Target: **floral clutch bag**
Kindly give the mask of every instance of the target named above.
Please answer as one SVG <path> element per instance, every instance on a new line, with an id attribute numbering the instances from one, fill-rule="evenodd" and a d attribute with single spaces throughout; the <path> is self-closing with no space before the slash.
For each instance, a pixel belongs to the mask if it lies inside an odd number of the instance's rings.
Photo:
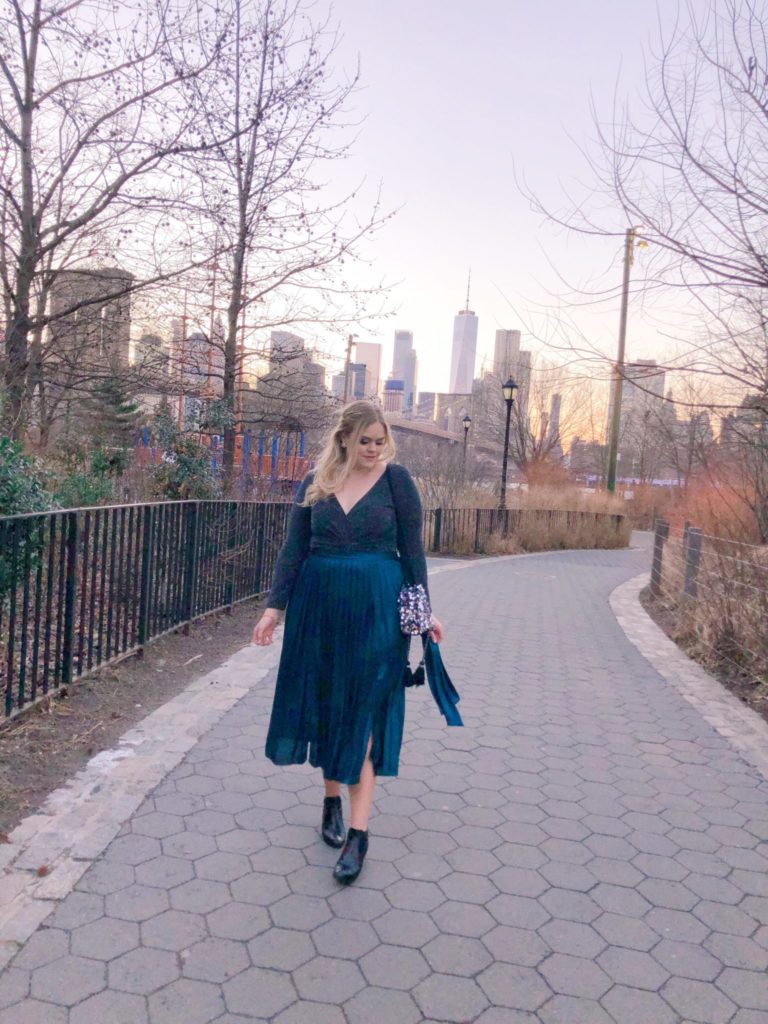
<path id="1" fill-rule="evenodd" d="M 426 633 L 431 628 L 431 610 L 428 597 L 423 585 L 417 584 L 401 587 L 398 600 L 401 632 L 409 636 L 414 636 Z"/>

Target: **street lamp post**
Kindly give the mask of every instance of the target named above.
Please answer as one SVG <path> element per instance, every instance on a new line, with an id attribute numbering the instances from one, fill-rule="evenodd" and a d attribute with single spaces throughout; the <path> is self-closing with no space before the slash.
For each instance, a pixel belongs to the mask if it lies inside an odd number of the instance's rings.
<path id="1" fill-rule="evenodd" d="M 462 472 L 462 477 L 464 477 L 466 473 L 466 463 L 467 449 L 468 435 L 471 424 L 471 417 L 466 413 L 462 419 L 462 423 L 464 432 L 463 441 Z"/>
<path id="2" fill-rule="evenodd" d="M 502 392 L 506 405 L 506 414 L 505 437 L 503 455 L 501 486 L 499 505 L 499 509 L 502 510 L 506 508 L 506 489 L 510 427 L 511 415 L 514 398 L 514 392 L 518 386 L 510 376 L 502 386 Z"/>

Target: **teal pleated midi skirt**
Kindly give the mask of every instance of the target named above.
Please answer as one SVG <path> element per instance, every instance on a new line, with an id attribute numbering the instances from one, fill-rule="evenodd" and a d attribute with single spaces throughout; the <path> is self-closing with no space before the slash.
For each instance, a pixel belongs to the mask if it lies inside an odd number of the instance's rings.
<path id="1" fill-rule="evenodd" d="M 400 562 L 395 556 L 377 553 L 310 554 L 301 566 L 289 603 L 285 621 L 284 638 L 265 753 L 278 766 L 308 762 L 321 769 L 325 778 L 347 784 L 358 783 L 370 738 L 372 762 L 376 775 L 397 776 L 403 731 L 405 703 L 403 676 L 408 654 L 408 640 L 400 631 L 397 598 L 404 579 Z"/>

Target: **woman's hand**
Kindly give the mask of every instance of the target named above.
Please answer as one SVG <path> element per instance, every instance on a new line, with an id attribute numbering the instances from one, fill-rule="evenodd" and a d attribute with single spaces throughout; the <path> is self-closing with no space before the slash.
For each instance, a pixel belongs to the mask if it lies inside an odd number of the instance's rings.
<path id="1" fill-rule="evenodd" d="M 438 619 L 432 614 L 431 621 L 431 626 L 429 633 L 430 638 L 436 643 L 441 643 L 444 638 L 444 630 L 442 625 Z"/>
<path id="2" fill-rule="evenodd" d="M 252 639 L 252 643 L 261 646 L 265 646 L 271 644 L 274 638 L 274 630 L 279 620 L 279 613 L 277 609 L 273 609 L 267 608 L 253 628 Z"/>

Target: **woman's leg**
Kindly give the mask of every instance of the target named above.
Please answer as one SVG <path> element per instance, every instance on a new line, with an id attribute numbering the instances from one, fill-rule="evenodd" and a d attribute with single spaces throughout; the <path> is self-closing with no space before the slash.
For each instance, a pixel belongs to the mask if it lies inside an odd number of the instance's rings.
<path id="1" fill-rule="evenodd" d="M 376 779 L 371 758 L 372 737 L 369 741 L 358 784 L 349 786 L 350 806 L 351 813 L 350 826 L 355 829 L 363 831 L 367 830 L 369 817 L 373 800 Z"/>
<path id="2" fill-rule="evenodd" d="M 337 797 L 341 795 L 341 783 L 332 780 L 324 779 L 325 797 Z"/>

